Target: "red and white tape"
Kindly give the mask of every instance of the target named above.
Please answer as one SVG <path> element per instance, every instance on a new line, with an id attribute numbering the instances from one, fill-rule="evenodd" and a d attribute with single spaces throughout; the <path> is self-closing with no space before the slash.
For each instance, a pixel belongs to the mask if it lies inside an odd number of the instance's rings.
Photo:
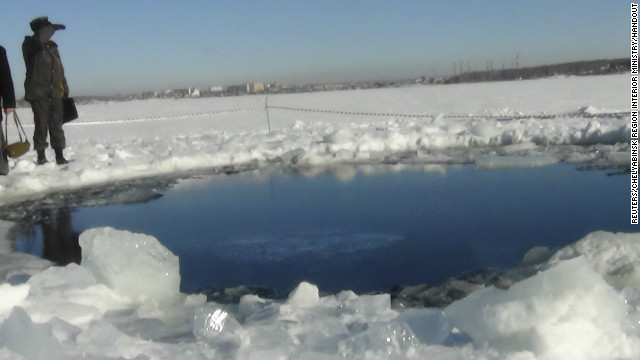
<path id="1" fill-rule="evenodd" d="M 588 118 L 612 118 L 623 117 L 631 112 L 612 112 L 591 114 L 583 112 L 579 112 L 556 114 L 530 114 L 508 115 L 496 115 L 484 114 L 480 115 L 462 114 L 443 114 L 439 115 L 427 114 L 411 114 L 389 113 L 363 112 L 318 109 L 314 109 L 279 106 L 275 106 L 269 105 L 268 108 L 290 111 L 307 112 L 360 116 L 383 117 L 416 118 L 434 118 L 438 117 L 454 119 L 473 119 L 477 118 L 490 119 L 494 119 L 502 121 L 509 120 L 528 119 L 532 118 L 537 119 L 547 119 L 564 117 L 575 118 L 581 117 Z"/>
<path id="2" fill-rule="evenodd" d="M 450 119 L 492 119 L 500 121 L 505 121 L 525 119 L 581 118 L 620 118 L 629 115 L 631 112 L 618 112 L 596 113 L 592 114 L 583 112 L 579 112 L 556 114 L 530 114 L 508 115 L 497 115 L 483 114 L 479 115 L 467 114 L 412 114 L 390 113 L 365 112 L 322 109 L 315 109 L 267 105 L 262 105 L 245 108 L 221 110 L 195 113 L 145 117 L 89 121 L 75 120 L 64 125 L 69 126 L 104 125 L 145 122 L 191 119 L 206 117 L 212 117 L 266 110 L 270 109 L 290 111 L 345 115 L 352 116 L 386 117 L 405 118 L 434 118 L 438 117 Z M 32 127 L 34 124 L 23 124 L 24 127 Z M 11 123 L 9 127 L 16 126 Z"/>

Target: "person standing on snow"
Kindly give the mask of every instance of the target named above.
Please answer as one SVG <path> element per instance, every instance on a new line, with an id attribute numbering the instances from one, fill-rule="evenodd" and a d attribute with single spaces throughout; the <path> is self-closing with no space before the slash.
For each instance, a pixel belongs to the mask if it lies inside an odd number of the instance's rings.
<path id="1" fill-rule="evenodd" d="M 13 83 L 5 48 L 0 45 L 0 98 L 2 101 L 2 107 L 7 116 L 14 111 L 16 107 L 16 103 Z M 4 139 L 5 136 L 2 130 L 2 126 L 0 126 L 0 175 L 8 175 L 9 169 L 7 155 L 5 148 Z M 0 125 L 2 121 L 2 117 L 0 114 Z"/>
<path id="2" fill-rule="evenodd" d="M 25 90 L 25 98 L 31 105 L 34 116 L 34 148 L 37 152 L 37 165 L 48 163 L 44 151 L 48 147 L 47 138 L 47 132 L 50 137 L 51 145 L 55 152 L 56 163 L 60 165 L 68 163 L 63 154 L 63 150 L 66 146 L 65 134 L 62 128 L 63 120 L 63 98 L 68 97 L 69 91 L 57 45 L 51 38 L 55 31 L 65 29 L 64 25 L 51 23 L 47 17 L 38 17 L 29 22 L 34 35 L 25 37 L 22 47 L 26 69 Z"/>

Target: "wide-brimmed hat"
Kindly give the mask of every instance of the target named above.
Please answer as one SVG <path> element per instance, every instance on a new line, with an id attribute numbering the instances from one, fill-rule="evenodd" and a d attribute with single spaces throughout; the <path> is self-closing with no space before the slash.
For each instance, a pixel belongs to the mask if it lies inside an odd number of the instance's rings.
<path id="1" fill-rule="evenodd" d="M 53 24 L 49 21 L 47 16 L 43 16 L 34 19 L 30 22 L 30 26 L 33 31 L 36 32 L 45 27 L 51 25 L 56 30 L 61 30 L 66 28 L 65 25 L 59 24 Z"/>

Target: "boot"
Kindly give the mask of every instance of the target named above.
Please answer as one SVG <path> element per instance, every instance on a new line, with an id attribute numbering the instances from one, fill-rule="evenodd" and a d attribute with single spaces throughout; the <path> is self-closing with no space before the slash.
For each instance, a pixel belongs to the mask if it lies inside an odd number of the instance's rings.
<path id="1" fill-rule="evenodd" d="M 43 150 L 37 150 L 37 165 L 42 165 L 48 162 L 45 155 L 45 151 Z"/>
<path id="2" fill-rule="evenodd" d="M 62 149 L 54 149 L 55 151 L 56 159 L 56 163 L 59 165 L 63 165 L 68 163 L 68 161 L 64 158 Z"/>

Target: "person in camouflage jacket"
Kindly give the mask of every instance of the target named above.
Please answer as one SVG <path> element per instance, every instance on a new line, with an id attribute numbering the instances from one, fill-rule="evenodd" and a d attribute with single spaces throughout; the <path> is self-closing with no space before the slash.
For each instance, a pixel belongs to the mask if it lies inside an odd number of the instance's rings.
<path id="1" fill-rule="evenodd" d="M 38 152 L 37 164 L 41 165 L 47 162 L 44 150 L 48 147 L 47 134 L 50 138 L 51 145 L 56 155 L 56 163 L 60 165 L 68 163 L 63 154 L 63 150 L 66 146 L 66 138 L 62 128 L 63 106 L 63 98 L 68 97 L 69 90 L 57 44 L 50 39 L 57 30 L 65 29 L 64 25 L 51 23 L 47 17 L 40 17 L 31 21 L 30 26 L 34 33 L 32 36 L 26 36 L 23 43 L 22 48 L 26 68 L 25 91 L 25 98 L 31 105 L 34 116 L 34 149 Z"/>

